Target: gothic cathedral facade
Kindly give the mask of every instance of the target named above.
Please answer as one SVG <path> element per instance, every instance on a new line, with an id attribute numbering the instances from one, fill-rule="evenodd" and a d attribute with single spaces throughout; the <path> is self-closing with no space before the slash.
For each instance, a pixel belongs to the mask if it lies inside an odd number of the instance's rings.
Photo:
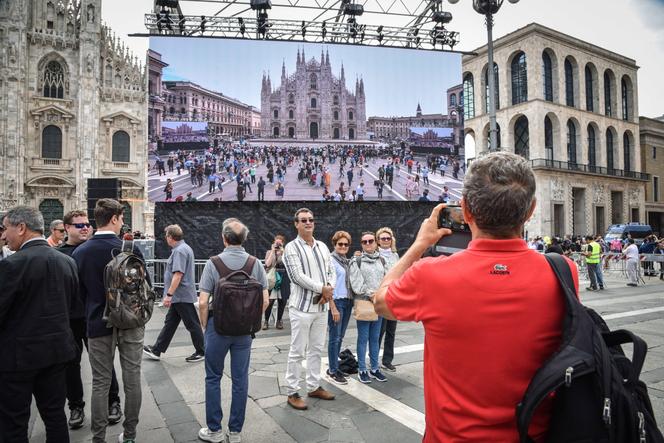
<path id="1" fill-rule="evenodd" d="M 135 229 L 146 230 L 146 216 L 150 211 L 146 197 L 147 129 L 146 74 L 144 60 L 133 57 L 101 22 L 101 0 L 2 0 L 0 4 L 0 172 L 0 213 L 19 203 L 37 207 L 44 213 L 46 224 L 72 209 L 85 209 L 87 205 L 87 178 L 119 178 L 121 190 L 120 199 L 126 207 L 125 221 Z"/>
<path id="2" fill-rule="evenodd" d="M 285 63 L 282 65 L 281 84 L 273 91 L 270 76 L 263 76 L 261 94 L 261 134 L 263 138 L 307 140 L 367 140 L 365 91 L 363 79 L 356 80 L 354 95 L 347 89 L 343 64 L 339 78 L 333 74 L 328 53 L 321 52 L 320 61 L 313 58 L 306 62 L 304 50 L 298 50 L 295 74 L 287 75 Z"/>

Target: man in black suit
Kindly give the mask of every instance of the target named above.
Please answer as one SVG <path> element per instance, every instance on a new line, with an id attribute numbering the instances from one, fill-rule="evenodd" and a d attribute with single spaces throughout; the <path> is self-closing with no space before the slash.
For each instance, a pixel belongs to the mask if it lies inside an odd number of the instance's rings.
<path id="1" fill-rule="evenodd" d="M 76 355 L 75 346 L 69 324 L 69 312 L 72 297 L 77 297 L 79 284 L 75 262 L 70 258 L 51 248 L 43 237 L 44 227 L 43 217 L 38 210 L 25 206 L 19 206 L 10 210 L 3 219 L 2 237 L 8 244 L 9 248 L 17 252 L 0 262 L 0 436 L 8 442 L 28 442 L 28 425 L 30 414 L 30 407 L 33 394 L 46 429 L 47 442 L 69 442 L 67 420 L 64 410 L 66 391 L 65 367 Z"/>

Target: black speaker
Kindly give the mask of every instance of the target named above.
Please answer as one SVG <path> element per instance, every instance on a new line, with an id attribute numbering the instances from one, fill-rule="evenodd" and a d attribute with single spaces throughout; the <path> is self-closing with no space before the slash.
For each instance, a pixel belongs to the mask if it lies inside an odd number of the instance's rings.
<path id="1" fill-rule="evenodd" d="M 90 223 L 96 228 L 96 223 L 94 219 L 94 209 L 98 200 L 104 198 L 111 198 L 119 201 L 121 192 L 120 181 L 116 178 L 103 178 L 105 179 L 96 178 L 94 179 L 88 179 L 87 182 L 88 187 L 87 194 L 87 210 Z"/>

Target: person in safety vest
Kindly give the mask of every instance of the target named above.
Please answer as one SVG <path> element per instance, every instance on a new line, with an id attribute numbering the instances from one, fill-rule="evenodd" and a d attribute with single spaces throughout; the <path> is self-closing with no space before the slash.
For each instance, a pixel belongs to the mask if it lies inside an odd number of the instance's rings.
<path id="1" fill-rule="evenodd" d="M 604 289 L 603 277 L 601 267 L 601 247 L 592 236 L 586 236 L 586 243 L 582 252 L 586 258 L 586 262 L 590 283 L 590 287 L 585 288 L 590 291 L 594 291 L 598 289 L 598 284 L 600 291 Z"/>

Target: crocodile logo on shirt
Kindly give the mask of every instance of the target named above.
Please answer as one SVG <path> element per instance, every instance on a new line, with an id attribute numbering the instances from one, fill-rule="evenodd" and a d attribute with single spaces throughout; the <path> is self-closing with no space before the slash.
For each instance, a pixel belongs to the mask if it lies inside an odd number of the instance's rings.
<path id="1" fill-rule="evenodd" d="M 507 266 L 502 264 L 495 264 L 493 268 L 494 269 L 490 271 L 490 274 L 495 275 L 509 275 L 510 273 Z"/>

